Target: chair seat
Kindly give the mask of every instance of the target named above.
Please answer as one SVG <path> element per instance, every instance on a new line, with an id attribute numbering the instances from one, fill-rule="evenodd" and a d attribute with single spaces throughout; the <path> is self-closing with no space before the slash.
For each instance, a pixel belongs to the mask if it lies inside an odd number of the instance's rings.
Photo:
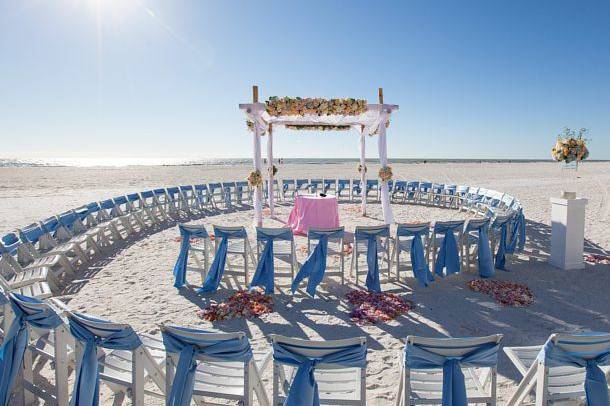
<path id="1" fill-rule="evenodd" d="M 199 362 L 195 376 L 194 395 L 200 395 L 204 393 L 213 396 L 216 394 L 223 397 L 227 395 L 240 396 L 244 396 L 244 364 L 241 362 Z M 259 371 L 264 370 L 266 365 L 271 358 L 269 352 L 253 352 L 253 359 Z"/>
<path id="2" fill-rule="evenodd" d="M 410 375 L 411 401 L 414 403 L 431 403 L 424 401 L 437 400 L 439 405 L 442 398 L 443 377 L 442 370 L 416 370 L 410 369 Z M 474 374 L 481 376 L 485 371 L 482 369 L 473 368 L 469 371 L 465 368 L 463 369 L 467 394 L 470 403 L 483 403 L 486 399 L 490 399 L 490 394 L 480 387 L 480 383 L 475 380 Z M 475 402 L 476 398 L 480 402 Z"/>
<path id="3" fill-rule="evenodd" d="M 410 252 L 411 249 L 412 239 L 404 239 L 398 238 L 398 244 L 400 251 L 406 251 Z"/>
<path id="4" fill-rule="evenodd" d="M 40 299 L 44 299 L 49 298 L 53 296 L 53 294 L 47 282 L 41 281 L 42 282 L 37 282 L 21 287 L 13 289 L 13 291 L 22 295 L 27 296 L 34 297 Z"/>
<path id="5" fill-rule="evenodd" d="M 337 369 L 317 369 L 314 373 L 316 381 L 318 385 L 320 400 L 331 401 L 329 400 L 342 401 L 355 401 L 360 399 L 360 389 L 356 383 L 360 381 L 360 369 L 356 368 L 339 368 Z M 291 383 L 296 373 L 296 368 L 285 365 L 283 365 L 286 376 Z"/>
<path id="6" fill-rule="evenodd" d="M 16 288 L 31 284 L 34 282 L 42 282 L 47 280 L 49 268 L 45 267 L 39 267 L 37 268 L 26 269 L 22 271 L 14 273 L 7 281 L 11 288 Z"/>
<path id="7" fill-rule="evenodd" d="M 549 367 L 548 372 L 548 383 L 549 399 L 554 401 L 561 400 L 580 398 L 585 396 L 584 387 L 585 373 L 585 368 L 581 368 L 568 366 L 562 366 L 558 367 Z M 505 347 L 504 351 L 522 375 L 525 375 L 531 366 L 536 360 L 542 346 L 527 346 L 523 347 Z M 610 366 L 602 366 L 601 368 L 607 376 L 610 370 Z"/>
<path id="8" fill-rule="evenodd" d="M 368 242 L 363 240 L 361 240 L 356 242 L 357 248 L 360 256 L 361 255 L 366 255 L 366 254 L 368 247 Z M 387 250 L 386 246 L 379 240 L 377 240 L 377 247 L 378 253 L 386 252 Z"/>
<path id="9" fill-rule="evenodd" d="M 242 238 L 238 239 L 229 239 L 228 243 L 227 252 L 227 253 L 232 254 L 245 254 L 245 240 Z"/>

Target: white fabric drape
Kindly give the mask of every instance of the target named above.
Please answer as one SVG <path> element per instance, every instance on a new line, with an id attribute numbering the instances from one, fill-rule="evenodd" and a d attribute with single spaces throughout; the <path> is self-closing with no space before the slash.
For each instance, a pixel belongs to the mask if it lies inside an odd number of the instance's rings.
<path id="1" fill-rule="evenodd" d="M 366 135 L 362 127 L 358 127 L 358 131 L 360 132 L 359 146 L 360 154 L 360 164 L 362 169 L 360 174 L 361 186 L 361 199 L 362 197 L 361 206 L 361 211 L 363 216 L 367 215 L 366 214 L 366 172 L 365 168 L 366 158 L 366 154 L 365 145 Z"/>
<path id="2" fill-rule="evenodd" d="M 268 130 L 267 143 L 268 178 L 268 204 L 270 211 L 270 215 L 273 216 L 274 214 L 274 187 L 273 183 L 274 179 L 273 170 L 273 133 L 271 125 Z"/>
<path id="3" fill-rule="evenodd" d="M 254 169 L 259 171 L 262 175 L 262 166 L 260 138 L 260 130 L 258 126 L 255 126 L 255 129 L 253 133 L 253 163 Z M 253 195 L 254 215 L 254 219 L 256 226 L 262 226 L 262 188 L 258 185 L 254 190 Z"/>
<path id="4" fill-rule="evenodd" d="M 388 166 L 387 151 L 386 128 L 386 123 L 388 119 L 388 114 L 385 112 L 380 112 L 380 118 L 381 118 L 378 129 L 378 146 L 380 163 L 382 167 Z M 390 204 L 388 185 L 387 182 L 381 182 L 381 201 L 384 220 L 385 224 L 393 224 L 393 216 Z"/>

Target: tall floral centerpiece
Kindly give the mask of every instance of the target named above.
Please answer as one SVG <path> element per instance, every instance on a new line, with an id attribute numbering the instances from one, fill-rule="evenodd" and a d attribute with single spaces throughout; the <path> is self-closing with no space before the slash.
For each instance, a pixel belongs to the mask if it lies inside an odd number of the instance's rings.
<path id="1" fill-rule="evenodd" d="M 558 135 L 556 143 L 551 151 L 551 155 L 554 160 L 561 163 L 563 169 L 571 169 L 577 172 L 579 163 L 589 157 L 589 151 L 587 147 L 587 139 L 584 137 L 589 133 L 585 127 L 578 130 L 572 130 L 566 127 L 560 135 Z M 572 199 L 576 198 L 576 192 L 568 192 L 564 190 L 561 197 L 568 199 Z M 565 183 L 569 182 L 568 177 L 564 177 Z M 570 186 L 566 183 L 566 189 Z"/>

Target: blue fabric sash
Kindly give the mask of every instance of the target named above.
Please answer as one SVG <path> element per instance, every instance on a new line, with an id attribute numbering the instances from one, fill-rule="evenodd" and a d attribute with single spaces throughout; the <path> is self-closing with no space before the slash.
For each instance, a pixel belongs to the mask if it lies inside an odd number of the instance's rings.
<path id="1" fill-rule="evenodd" d="M 4 343 L 0 349 L 0 405 L 5 406 L 9 404 L 11 392 L 15 379 L 21 368 L 29 337 L 27 326 L 29 324 L 37 328 L 48 330 L 54 329 L 59 326 L 62 322 L 58 315 L 48 306 L 41 308 L 30 306 L 28 304 L 40 304 L 45 303 L 37 299 L 13 293 L 10 296 L 10 304 L 15 316 L 9 329 L 4 339 Z"/>
<path id="2" fill-rule="evenodd" d="M 608 394 L 608 384 L 604 372 L 601 370 L 600 365 L 610 365 L 610 350 L 607 346 L 604 351 L 597 353 L 572 352 L 568 352 L 559 346 L 551 339 L 548 339 L 544 346 L 538 355 L 538 360 L 547 366 L 569 366 L 585 368 L 586 372 L 584 387 L 586 396 L 586 406 L 610 406 L 610 402 Z M 601 335 L 607 336 L 607 333 L 588 333 L 582 335 L 592 336 Z"/>
<path id="3" fill-rule="evenodd" d="M 434 268 L 434 272 L 439 276 L 443 277 L 443 269 L 446 268 L 446 275 L 449 275 L 460 272 L 460 261 L 457 243 L 454 234 L 454 230 L 462 226 L 462 224 L 452 225 L 436 224 L 434 228 L 434 233 L 444 233 L 444 237 L 440 248 L 438 254 Z"/>
<path id="4" fill-rule="evenodd" d="M 250 284 L 250 288 L 258 286 L 264 287 L 266 294 L 274 294 L 274 263 L 273 242 L 276 240 L 292 241 L 293 237 L 292 231 L 290 228 L 264 229 L 257 228 L 257 239 L 259 242 L 263 241 L 265 245 L 260 257 L 255 273 Z"/>
<path id="5" fill-rule="evenodd" d="M 478 255 L 478 263 L 479 273 L 482 278 L 488 278 L 493 276 L 495 270 L 489 241 L 488 232 L 489 224 L 487 221 L 484 225 L 478 228 L 478 232 L 479 240 L 477 245 Z"/>
<path id="6" fill-rule="evenodd" d="M 189 406 L 192 398 L 195 374 L 197 367 L 196 356 L 207 356 L 222 361 L 246 362 L 253 358 L 249 340 L 245 337 L 222 340 L 209 339 L 205 338 L 204 331 L 172 326 L 172 330 L 167 330 L 162 331 L 163 340 L 167 353 L 180 353 L 175 375 L 167 400 L 166 406 Z M 201 337 L 193 337 L 181 334 L 173 329 L 191 333 L 200 333 Z"/>
<path id="7" fill-rule="evenodd" d="M 132 351 L 139 347 L 142 343 L 140 339 L 133 329 L 129 326 L 120 328 L 110 327 L 112 323 L 108 321 L 92 317 L 81 313 L 73 313 L 69 319 L 70 330 L 75 339 L 85 345 L 80 363 L 80 367 L 77 372 L 72 399 L 71 406 L 95 406 L 99 405 L 99 368 L 96 348 L 100 347 L 108 349 L 117 349 L 121 350 Z M 86 321 L 92 321 L 98 323 L 108 324 L 107 328 L 101 327 L 110 333 L 103 337 L 92 331 L 88 325 L 84 324 L 81 320 Z"/>
<path id="8" fill-rule="evenodd" d="M 186 273 L 188 258 L 190 247 L 190 238 L 194 236 L 198 238 L 208 238 L 209 236 L 204 226 L 196 225 L 198 226 L 179 224 L 179 229 L 182 240 L 179 255 L 176 263 L 173 272 L 175 278 L 174 287 L 179 288 L 183 286 L 186 282 Z"/>
<path id="9" fill-rule="evenodd" d="M 494 367 L 497 363 L 497 354 L 499 347 L 499 343 L 488 343 L 475 347 L 465 355 L 459 356 L 446 356 L 435 353 L 428 350 L 424 347 L 417 344 L 408 343 L 405 347 L 405 365 L 412 369 L 435 369 L 442 368 L 443 372 L 443 383 L 442 406 L 467 406 L 467 396 L 464 378 L 461 367 Z"/>
<path id="10" fill-rule="evenodd" d="M 213 261 L 211 265 L 202 287 L 196 290 L 199 293 L 204 293 L 216 291 L 220 284 L 225 268 L 228 246 L 228 240 L 231 238 L 246 238 L 246 230 L 242 228 L 235 230 L 220 229 L 215 227 L 214 229 L 215 239 L 221 239 Z"/>
<path id="11" fill-rule="evenodd" d="M 306 290 L 309 295 L 313 297 L 317 287 L 324 278 L 327 262 L 328 242 L 329 238 L 341 238 L 344 234 L 344 230 L 334 230 L 330 231 L 316 230 L 309 230 L 309 239 L 318 239 L 318 243 L 313 252 L 308 257 L 301 267 L 294 280 L 291 287 L 292 293 L 295 293 L 298 286 L 304 278 L 309 278 Z"/>
<path id="12" fill-rule="evenodd" d="M 397 237 L 402 236 L 412 236 L 410 255 L 413 272 L 415 277 L 421 286 L 427 287 L 429 283 L 434 281 L 434 277 L 430 271 L 428 263 L 425 257 L 424 247 L 421 236 L 429 233 L 429 226 L 426 226 L 418 228 L 413 227 L 409 228 L 399 226 L 397 233 Z"/>
<path id="13" fill-rule="evenodd" d="M 275 360 L 281 363 L 297 367 L 297 371 L 291 384 L 284 406 L 320 406 L 319 398 L 318 387 L 314 374 L 317 364 L 335 364 L 344 367 L 352 367 L 365 368 L 367 348 L 364 344 L 355 345 L 339 348 L 334 352 L 328 354 L 318 358 L 310 358 L 293 351 L 289 345 L 281 343 L 273 342 L 273 356 Z"/>
<path id="14" fill-rule="evenodd" d="M 365 284 L 369 291 L 380 292 L 381 290 L 379 272 L 377 237 L 385 237 L 389 236 L 389 227 L 384 227 L 386 228 L 369 230 L 365 229 L 357 229 L 355 236 L 356 241 L 367 240 L 367 264 L 368 270 Z"/>
<path id="15" fill-rule="evenodd" d="M 506 260 L 506 256 L 505 258 L 506 253 L 507 237 L 507 226 L 508 224 L 507 221 L 499 225 L 500 229 L 500 239 L 497 250 L 495 256 L 495 268 L 506 271 L 507 270 L 505 266 Z"/>
<path id="16" fill-rule="evenodd" d="M 524 248 L 526 239 L 526 227 L 525 218 L 521 209 L 515 216 L 512 222 L 512 231 L 509 243 L 506 252 L 511 254 L 517 252 L 522 252 Z"/>

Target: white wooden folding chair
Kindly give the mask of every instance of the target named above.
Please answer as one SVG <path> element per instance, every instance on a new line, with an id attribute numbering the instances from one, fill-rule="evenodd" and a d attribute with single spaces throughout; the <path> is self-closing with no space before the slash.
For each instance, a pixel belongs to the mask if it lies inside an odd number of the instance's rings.
<path id="1" fill-rule="evenodd" d="M 322 235 L 329 235 L 328 240 L 327 261 L 325 277 L 334 276 L 340 276 L 342 286 L 345 282 L 345 264 L 344 237 L 344 227 L 330 228 L 316 228 L 312 227 L 308 229 L 307 242 L 307 254 L 310 255 L 312 250 L 312 242 L 317 245 Z M 338 258 L 340 264 L 336 265 L 328 264 L 328 257 L 333 257 Z"/>
<path id="2" fill-rule="evenodd" d="M 318 387 L 320 404 L 329 405 L 366 405 L 366 367 L 345 367 L 338 363 L 326 363 L 320 362 L 315 365 L 314 377 Z M 366 337 L 356 337 L 339 340 L 314 341 L 297 339 L 278 335 L 270 335 L 273 345 L 278 344 L 303 357 L 315 359 L 319 359 L 347 348 L 356 347 L 363 348 L 366 353 Z M 292 384 L 297 368 L 274 358 L 273 367 L 273 406 L 283 405 Z"/>
<path id="3" fill-rule="evenodd" d="M 458 254 L 463 252 L 463 234 L 464 220 L 457 220 L 453 221 L 437 221 L 432 228 L 431 243 L 431 253 L 432 267 L 436 263 L 439 252 L 445 237 L 445 229 L 451 229 L 454 235 L 457 246 L 457 250 Z"/>
<path id="4" fill-rule="evenodd" d="M 397 280 L 400 280 L 400 261 L 401 253 L 411 253 L 411 245 L 416 235 L 421 235 L 422 243 L 424 250 L 426 263 L 429 263 L 430 247 L 430 223 L 406 223 L 404 224 L 398 224 L 396 234 L 394 239 L 394 243 L 392 259 L 396 266 L 396 274 Z M 411 260 L 409 260 L 406 269 L 408 271 L 413 271 Z"/>
<path id="5" fill-rule="evenodd" d="M 187 215 L 192 216 L 197 209 L 195 197 L 195 193 L 193 185 L 180 185 L 179 188 L 180 197 L 179 198 L 179 209 Z"/>
<path id="6" fill-rule="evenodd" d="M 309 180 L 307 179 L 296 179 L 295 181 L 296 183 L 296 187 L 295 185 L 296 191 L 296 195 L 304 194 L 308 194 L 309 192 L 310 185 L 309 184 Z"/>
<path id="7" fill-rule="evenodd" d="M 247 181 L 235 181 L 236 189 L 236 204 L 242 206 L 247 203 L 247 204 L 252 205 L 253 203 L 253 192 L 250 186 Z"/>
<path id="8" fill-rule="evenodd" d="M 165 210 L 164 206 L 159 200 L 152 189 L 146 191 L 140 192 L 143 204 L 143 209 L 148 211 L 149 215 L 154 218 L 157 224 L 160 224 L 167 221 L 171 221 L 171 219 Z"/>
<path id="9" fill-rule="evenodd" d="M 146 205 L 139 193 L 131 193 L 126 196 L 128 204 L 128 212 L 136 216 L 138 221 L 143 229 L 146 228 L 152 227 L 158 224 L 157 218 L 153 215 L 151 211 Z"/>
<path id="10" fill-rule="evenodd" d="M 81 265 L 86 264 L 89 258 L 79 245 L 71 241 L 65 236 L 59 235 L 60 238 L 56 238 L 57 231 L 60 226 L 59 219 L 55 216 L 51 216 L 41 221 L 40 226 L 44 233 L 39 237 L 38 244 L 39 249 L 43 252 L 62 252 L 71 257 L 78 257 L 77 262 Z"/>
<path id="11" fill-rule="evenodd" d="M 256 255 L 260 263 L 261 258 L 261 254 L 265 247 L 265 244 L 269 243 L 273 244 L 273 257 L 279 261 L 280 265 L 274 265 L 274 278 L 291 278 L 291 283 L 294 279 L 295 273 L 298 267 L 294 238 L 291 229 L 287 227 L 279 228 L 272 228 L 256 227 L 257 234 Z"/>
<path id="12" fill-rule="evenodd" d="M 345 198 L 348 200 L 351 200 L 351 180 L 349 179 L 339 179 L 337 180 L 337 184 L 336 195 L 338 200 Z"/>
<path id="13" fill-rule="evenodd" d="M 58 215 L 59 225 L 55 233 L 56 239 L 61 242 L 66 242 L 75 243 L 86 256 L 88 261 L 97 255 L 100 255 L 102 251 L 100 247 L 97 243 L 94 237 L 101 229 L 93 229 L 90 233 L 88 228 L 82 223 L 75 211 L 72 210 L 62 213 Z"/>
<path id="14" fill-rule="evenodd" d="M 401 350 L 398 357 L 400 368 L 400 377 L 396 399 L 395 406 L 428 405 L 441 405 L 443 391 L 443 367 L 433 368 L 412 368 L 405 364 L 404 350 Z M 413 336 L 408 336 L 406 346 L 412 345 L 422 348 L 434 357 L 436 355 L 448 358 L 465 356 L 475 350 L 484 346 L 494 346 L 496 352 L 503 337 L 500 333 L 493 336 L 465 338 L 429 338 Z M 462 367 L 468 404 L 477 404 L 496 405 L 497 364 L 492 366 L 480 367 Z"/>
<path id="15" fill-rule="evenodd" d="M 214 209 L 214 205 L 207 184 L 198 184 L 194 185 L 195 191 L 195 198 L 200 212 L 205 212 L 206 209 Z"/>
<path id="16" fill-rule="evenodd" d="M 336 196 L 337 194 L 337 179 L 323 179 L 323 193 L 327 194 L 331 193 Z"/>
<path id="17" fill-rule="evenodd" d="M 506 406 L 516 406 L 524 403 L 531 392 L 535 390 L 535 405 L 540 406 L 552 404 L 582 404 L 585 397 L 584 385 L 586 374 L 585 368 L 571 365 L 553 362 L 548 363 L 544 361 L 545 356 L 541 353 L 544 345 L 534 346 L 505 347 L 504 351 L 508 357 L 523 377 L 516 390 L 507 403 Z M 608 352 L 610 348 L 610 333 L 580 334 L 571 334 L 555 333 L 550 336 L 549 340 L 553 346 L 558 346 L 562 352 L 572 353 L 583 360 L 595 358 L 597 354 Z M 606 380 L 610 378 L 610 366 L 600 366 L 606 376 Z"/>
<path id="18" fill-rule="evenodd" d="M 214 207 L 215 208 L 220 207 L 218 206 L 226 203 L 225 198 L 223 191 L 222 184 L 217 182 L 213 183 L 208 183 L 208 189 L 210 196 L 211 201 Z"/>
<path id="19" fill-rule="evenodd" d="M 295 180 L 293 179 L 283 179 L 282 182 L 282 200 L 287 202 L 289 198 L 290 199 L 294 200 L 295 194 L 296 196 L 296 191 Z"/>
<path id="20" fill-rule="evenodd" d="M 197 355 L 195 359 L 197 366 L 192 394 L 194 402 L 198 405 L 218 405 L 220 400 L 235 402 L 244 406 L 253 406 L 255 394 L 259 405 L 264 406 L 270 405 L 261 376 L 266 367 L 271 359 L 271 353 L 252 351 L 252 358 L 246 361 L 226 361 L 212 355 Z M 161 326 L 161 332 L 175 334 L 195 343 L 220 343 L 224 341 L 241 340 L 248 340 L 243 332 L 226 333 L 180 328 L 172 326 Z M 166 386 L 168 396 L 172 387 L 175 376 L 180 354 L 166 351 Z"/>
<path id="21" fill-rule="evenodd" d="M 478 268 L 478 246 L 481 242 L 479 235 L 479 229 L 489 223 L 489 219 L 485 218 L 483 219 L 470 219 L 465 222 L 463 233 L 462 256 L 462 260 L 468 272 L 470 272 L 472 264 L 477 264 Z"/>
<path id="22" fill-rule="evenodd" d="M 228 240 L 226 268 L 223 274 L 237 277 L 244 276 L 244 287 L 248 285 L 249 277 L 249 268 L 256 265 L 256 257 L 252 249 L 248 239 L 246 229 L 242 226 L 236 226 L 232 227 L 228 226 L 213 225 L 214 232 L 215 236 L 214 241 L 214 252 L 217 253 L 220 241 L 219 234 L 228 234 Z M 235 258 L 241 260 L 241 263 L 234 262 Z"/>
<path id="23" fill-rule="evenodd" d="M 372 194 L 375 201 L 379 201 L 380 197 L 380 189 L 379 180 L 377 179 L 367 179 L 366 182 L 366 191 L 365 193 L 368 200 L 370 194 Z"/>
<path id="24" fill-rule="evenodd" d="M 372 233 L 377 234 L 377 252 L 379 263 L 379 273 L 385 270 L 386 276 L 389 280 L 391 263 L 390 258 L 390 243 L 389 228 L 386 224 L 381 226 L 357 226 L 354 235 L 354 241 L 352 255 L 352 260 L 349 274 L 354 275 L 355 270 L 356 285 L 359 285 L 359 279 L 362 272 L 365 276 L 368 270 L 365 266 L 364 273 L 360 268 L 360 257 L 364 256 L 366 260 L 368 253 L 368 242 L 364 237 L 359 236 Z"/>
<path id="25" fill-rule="evenodd" d="M 432 200 L 433 196 L 432 191 L 432 182 L 419 182 L 417 194 L 416 203 L 421 204 L 428 205 L 432 204 Z"/>
<path id="26" fill-rule="evenodd" d="M 52 272 L 55 277 L 60 278 L 64 273 L 73 274 L 79 262 L 79 257 L 68 257 L 65 252 L 58 251 L 58 252 L 51 251 L 41 253 L 36 247 L 39 237 L 45 234 L 38 224 L 31 224 L 22 229 L 17 229 L 16 232 L 19 236 L 21 243 L 17 252 L 17 262 L 21 269 L 17 268 L 13 263 L 13 267 L 17 272 L 29 269 L 33 269 L 42 267 L 47 268 Z"/>

